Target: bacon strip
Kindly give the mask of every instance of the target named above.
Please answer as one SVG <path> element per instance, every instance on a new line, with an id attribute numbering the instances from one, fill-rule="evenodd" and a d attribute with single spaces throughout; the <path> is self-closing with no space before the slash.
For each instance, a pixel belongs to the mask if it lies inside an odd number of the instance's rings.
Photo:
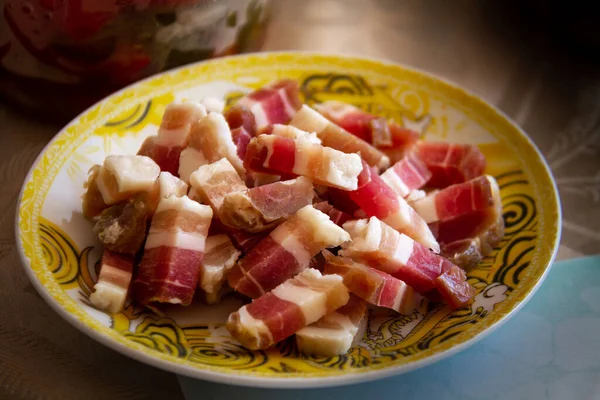
<path id="1" fill-rule="evenodd" d="M 220 217 L 220 214 L 225 196 L 230 193 L 246 191 L 246 186 L 230 162 L 225 158 L 210 164 L 200 166 L 190 177 L 190 182 L 191 186 L 190 197 L 194 200 L 210 205 L 214 213 Z"/>
<path id="2" fill-rule="evenodd" d="M 228 282 L 233 289 L 251 298 L 257 298 L 283 282 L 307 268 L 312 258 L 323 249 L 338 246 L 350 239 L 348 233 L 330 221 L 326 215 L 309 205 L 299 210 L 296 214 L 276 228 L 241 260 L 231 271 L 228 276 Z"/>
<path id="3" fill-rule="evenodd" d="M 306 137 L 301 137 L 297 139 L 274 135 L 260 135 L 252 140 L 248 146 L 244 164 L 249 170 L 258 172 L 303 175 L 317 183 L 342 189 L 349 190 L 356 189 L 358 175 L 362 167 L 360 157 L 356 154 L 346 154 L 333 149 L 316 144 Z"/>
<path id="4" fill-rule="evenodd" d="M 424 219 L 428 223 L 440 221 L 446 221 L 456 217 L 485 209 L 493 205 L 492 184 L 493 177 L 489 176 L 483 176 L 458 184 L 454 184 L 414 202 L 413 207 Z"/>
<path id="5" fill-rule="evenodd" d="M 439 245 L 425 222 L 419 215 L 402 197 L 397 194 L 363 161 L 363 169 L 358 178 L 358 189 L 347 193 L 350 199 L 355 203 L 369 216 L 377 217 L 400 232 L 404 233 L 417 241 L 423 245 L 437 252 L 440 250 Z"/>
<path id="6" fill-rule="evenodd" d="M 297 82 L 292 80 L 280 80 L 255 91 L 249 94 L 237 102 L 236 105 L 246 107 L 253 113 L 256 123 L 256 131 L 260 133 L 263 129 L 272 124 L 286 124 L 290 121 L 302 104 L 299 97 L 299 88 Z"/>
<path id="7" fill-rule="evenodd" d="M 340 255 L 351 258 L 387 273 L 403 281 L 419 293 L 433 299 L 437 297 L 435 292 L 436 286 L 435 280 L 454 266 L 451 262 L 427 249 L 407 236 L 398 232 L 374 217 L 373 218 L 347 222 L 343 227 L 351 234 L 352 240 L 349 244 L 344 245 Z M 464 287 L 460 287 L 461 293 L 447 293 L 446 296 L 455 296 L 455 302 L 460 301 Z"/>
<path id="8" fill-rule="evenodd" d="M 312 355 L 318 357 L 326 357 L 340 355 L 347 353 L 351 347 L 358 344 L 362 339 L 364 335 L 368 321 L 367 303 L 358 297 L 351 295 L 348 303 L 335 311 L 323 317 L 319 320 L 296 332 L 296 342 L 300 351 L 305 354 Z"/>
<path id="9" fill-rule="evenodd" d="M 212 304 L 220 300 L 220 294 L 223 289 L 223 285 L 226 284 L 226 274 L 235 264 L 242 253 L 234 247 L 228 236 L 224 234 L 209 236 L 206 240 L 204 256 L 201 264 L 198 285 L 207 295 L 205 299 L 207 303 Z"/>
<path id="10" fill-rule="evenodd" d="M 94 292 L 90 294 L 89 300 L 94 306 L 103 311 L 114 313 L 120 312 L 124 307 L 133 273 L 134 263 L 134 257 L 117 253 L 104 249 L 101 262 L 100 272 L 97 283 L 94 286 Z"/>
<path id="11" fill-rule="evenodd" d="M 289 124 L 306 132 L 316 132 L 317 136 L 321 139 L 323 146 L 330 147 L 346 153 L 359 153 L 362 158 L 370 165 L 377 168 L 382 169 L 389 167 L 390 161 L 386 155 L 365 141 L 341 128 L 327 119 L 307 105 L 303 105 Z"/>
<path id="12" fill-rule="evenodd" d="M 159 166 L 150 158 L 143 156 L 133 156 L 111 155 L 106 157 L 103 165 L 98 171 L 96 182 L 97 188 L 102 196 L 103 200 L 106 205 L 113 205 L 128 199 L 138 193 L 150 190 L 161 172 Z"/>
<path id="13" fill-rule="evenodd" d="M 312 203 L 314 195 L 312 182 L 308 178 L 301 177 L 292 180 L 273 183 L 247 190 L 227 194 L 223 199 L 223 204 L 219 216 L 222 222 L 231 227 L 241 229 L 250 232 L 259 232 L 271 228 L 303 207 Z"/>
<path id="14" fill-rule="evenodd" d="M 342 282 L 342 278 L 336 275 L 328 275 L 322 276 L 319 271 L 308 268 L 295 277 L 286 281 L 267 293 L 233 313 L 229 317 L 226 325 L 231 335 L 245 347 L 252 350 L 265 349 L 290 336 L 304 327 L 317 321 L 347 303 L 349 299 L 349 294 Z"/>
<path id="15" fill-rule="evenodd" d="M 430 142 L 419 142 L 416 151 L 419 156 L 425 163 L 433 175 L 427 183 L 428 187 L 443 188 L 453 184 L 461 183 L 481 175 L 485 169 L 486 163 L 485 157 L 477 147 L 473 145 Z"/>
<path id="16" fill-rule="evenodd" d="M 422 188 L 431 177 L 431 173 L 423 162 L 419 159 L 417 155 L 413 154 L 406 157 L 396 163 L 382 174 L 381 177 L 399 196 L 406 198 L 413 191 Z"/>
<path id="17" fill-rule="evenodd" d="M 374 305 L 391 309 L 403 314 L 408 314 L 412 312 L 418 304 L 420 297 L 414 293 L 414 290 L 401 280 L 397 279 L 386 273 L 344 257 L 336 257 L 328 252 L 323 252 L 325 256 L 326 261 L 324 269 L 325 274 L 337 274 L 342 276 L 345 285 L 351 293 Z"/>
<path id="18" fill-rule="evenodd" d="M 179 175 L 182 180 L 189 182 L 190 175 L 202 165 L 213 163 L 224 158 L 228 160 L 244 181 L 246 173 L 241 160 L 238 156 L 237 147 L 233 140 L 232 135 L 226 120 L 223 115 L 212 112 L 192 125 L 188 147 L 181 152 L 179 171 Z"/>
<path id="19" fill-rule="evenodd" d="M 142 304 L 158 302 L 189 305 L 193 297 L 197 284 L 201 262 L 204 254 L 206 238 L 212 217 L 212 209 L 206 205 L 201 205 L 185 196 L 178 198 L 173 196 L 160 201 L 151 224 L 137 278 L 134 284 L 134 293 L 138 301 Z"/>

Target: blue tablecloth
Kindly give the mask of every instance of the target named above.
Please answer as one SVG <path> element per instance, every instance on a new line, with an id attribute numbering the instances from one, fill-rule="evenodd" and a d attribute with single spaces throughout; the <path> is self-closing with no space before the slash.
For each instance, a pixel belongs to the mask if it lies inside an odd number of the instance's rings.
<path id="1" fill-rule="evenodd" d="M 452 400 L 457 399 L 518 400 L 600 399 L 600 256 L 556 262 L 542 287 L 517 315 L 491 335 L 463 352 L 433 365 L 401 376 L 363 384 L 336 388 L 296 390 L 275 390 L 237 387 L 179 377 L 186 399 L 232 399 L 259 400 L 282 399 L 297 400 L 389 398 L 407 400 L 420 399 Z"/>

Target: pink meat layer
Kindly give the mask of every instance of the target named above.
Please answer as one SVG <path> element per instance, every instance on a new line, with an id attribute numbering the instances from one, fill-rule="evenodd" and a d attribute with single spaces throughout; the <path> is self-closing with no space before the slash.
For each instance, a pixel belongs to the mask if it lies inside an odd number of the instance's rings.
<path id="1" fill-rule="evenodd" d="M 152 302 L 177 303 L 184 305 L 189 305 L 193 298 L 197 283 L 199 271 L 203 256 L 203 252 L 164 246 L 153 248 L 145 250 L 139 269 L 137 278 L 134 284 L 134 297 L 142 304 L 147 304 Z"/>

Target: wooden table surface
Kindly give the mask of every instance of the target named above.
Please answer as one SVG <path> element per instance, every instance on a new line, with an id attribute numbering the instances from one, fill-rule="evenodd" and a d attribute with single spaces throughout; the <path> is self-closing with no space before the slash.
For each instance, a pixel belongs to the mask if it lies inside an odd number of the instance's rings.
<path id="1" fill-rule="evenodd" d="M 552 168 L 560 190 L 563 208 L 564 226 L 559 259 L 600 253 L 600 70 L 596 61 L 586 58 L 587 50 L 572 51 L 573 43 L 560 40 L 562 32 L 554 36 L 541 25 L 536 25 L 535 14 L 519 14 L 519 8 L 503 6 L 504 2 L 425 0 L 280 0 L 275 2 L 265 50 L 313 50 L 379 57 L 422 69 L 457 83 L 497 106 L 526 130 L 543 152 Z M 37 154 L 60 128 L 21 114 L 8 105 L 0 102 L 0 185 L 0 316 L 0 398 L 114 399 L 183 398 L 175 375 L 135 362 L 98 344 L 71 327 L 47 306 L 34 289 L 23 272 L 15 246 L 13 221 L 20 185 Z"/>

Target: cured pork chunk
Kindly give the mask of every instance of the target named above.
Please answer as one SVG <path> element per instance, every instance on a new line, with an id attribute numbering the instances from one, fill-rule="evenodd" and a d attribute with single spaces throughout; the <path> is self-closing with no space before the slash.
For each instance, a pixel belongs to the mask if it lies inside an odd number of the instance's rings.
<path id="1" fill-rule="evenodd" d="M 103 165 L 98 171 L 96 182 L 97 188 L 100 193 L 105 204 L 109 206 L 119 203 L 130 198 L 137 193 L 144 192 L 151 190 L 161 171 L 158 165 L 150 158 L 142 156 L 111 155 L 106 157 Z"/>
<path id="2" fill-rule="evenodd" d="M 365 141 L 341 128 L 307 105 L 303 105 L 290 123 L 290 125 L 308 132 L 315 132 L 324 146 L 330 147 L 345 153 L 357 153 L 371 166 L 381 169 L 389 168 L 390 160 L 386 155 Z"/>
<path id="3" fill-rule="evenodd" d="M 198 285 L 206 294 L 205 301 L 210 304 L 214 304 L 220 300 L 221 294 L 226 284 L 226 273 L 234 266 L 241 254 L 235 247 L 227 235 L 223 234 L 209 236 L 206 240 L 205 249 L 203 259 L 201 264 Z"/>
<path id="4" fill-rule="evenodd" d="M 219 214 L 221 221 L 228 226 L 250 232 L 258 232 L 270 229 L 303 207 L 312 204 L 314 194 L 312 182 L 308 179 L 303 177 L 299 177 L 291 180 L 272 183 L 244 191 L 239 191 L 227 194 L 223 199 L 223 204 Z"/>
<path id="5" fill-rule="evenodd" d="M 336 247 L 350 239 L 350 235 L 341 228 L 330 221 L 328 216 L 308 205 L 299 210 L 296 214 L 278 226 L 242 259 L 237 264 L 228 275 L 228 282 L 233 289 L 251 298 L 257 298 L 307 268 L 312 258 L 322 250 L 326 248 Z"/>
<path id="6" fill-rule="evenodd" d="M 94 286 L 94 292 L 90 294 L 90 302 L 99 309 L 111 313 L 116 313 L 122 311 L 126 301 L 133 272 L 134 264 L 134 257 L 129 255 L 120 254 L 104 249 L 101 261 L 100 273 L 97 282 Z"/>
<path id="7" fill-rule="evenodd" d="M 504 223 L 501 199 L 497 182 L 491 176 L 485 176 L 491 189 L 492 204 L 484 209 L 469 212 L 445 221 L 431 223 L 430 228 L 441 244 L 442 254 L 454 263 L 465 269 L 474 268 L 483 258 L 489 254 L 500 241 L 504 234 Z"/>
<path id="8" fill-rule="evenodd" d="M 300 175 L 304 176 L 319 184 L 335 187 L 346 190 L 354 190 L 357 186 L 357 178 L 362 168 L 360 157 L 356 154 L 347 154 L 312 142 L 309 137 L 301 137 L 297 139 L 275 135 L 260 135 L 252 140 L 248 146 L 244 164 L 247 169 L 257 172 L 272 173 L 270 174 Z"/>
<path id="9" fill-rule="evenodd" d="M 348 303 L 335 311 L 323 317 L 319 320 L 296 332 L 296 342 L 300 351 L 305 354 L 312 355 L 318 357 L 326 357 L 340 355 L 347 353 L 351 347 L 358 345 L 364 335 L 368 321 L 367 303 L 358 297 L 351 295 Z"/>
<path id="10" fill-rule="evenodd" d="M 205 243 L 212 217 L 212 209 L 206 205 L 201 205 L 185 196 L 180 198 L 172 196 L 161 200 L 152 219 L 149 233 L 145 243 L 144 253 L 139 269 L 137 279 L 134 283 L 134 293 L 137 300 L 142 304 L 156 302 L 189 305 L 193 297 L 197 284 L 199 272 L 205 249 Z"/>
<path id="11" fill-rule="evenodd" d="M 344 245 L 340 255 L 366 264 L 371 267 L 381 270 L 406 283 L 419 293 L 435 300 L 439 297 L 436 292 L 436 279 L 455 266 L 445 258 L 432 252 L 409 237 L 398 232 L 376 218 L 373 218 L 347 222 L 343 228 L 351 234 L 352 241 Z M 452 288 L 457 292 L 444 294 L 448 296 L 454 296 L 454 300 L 448 304 L 462 303 L 465 298 L 472 298 L 474 290 L 467 281 L 455 282 Z"/>
<path id="12" fill-rule="evenodd" d="M 290 121 L 302 104 L 299 97 L 299 88 L 297 82 L 293 80 L 280 80 L 255 91 L 237 101 L 236 105 L 245 107 L 251 111 L 254 116 L 256 127 L 256 132 L 260 132 L 272 124 L 286 124 Z"/>
<path id="13" fill-rule="evenodd" d="M 153 159 L 159 166 L 162 171 L 167 171 L 174 175 L 178 175 L 180 156 L 181 152 L 187 145 L 191 127 L 195 123 L 207 114 L 206 108 L 202 104 L 198 103 L 188 102 L 184 103 L 176 102 L 168 105 L 165 110 L 157 136 L 150 136 L 142 145 L 138 154 L 147 156 Z"/>
<path id="14" fill-rule="evenodd" d="M 246 173 L 241 160 L 238 156 L 238 149 L 233 140 L 232 134 L 225 118 L 222 114 L 212 112 L 192 125 L 188 146 L 181 152 L 179 170 L 179 177 L 184 181 L 189 182 L 191 174 L 197 170 L 200 166 L 216 162 L 224 158 L 228 160 L 244 181 L 246 177 Z"/>
<path id="15" fill-rule="evenodd" d="M 336 257 L 329 253 L 324 251 L 326 260 L 324 268 L 325 274 L 337 274 L 342 276 L 345 285 L 350 292 L 371 304 L 391 309 L 403 314 L 409 314 L 417 307 L 420 296 L 416 295 L 413 289 L 403 282 L 386 273 L 357 262 L 345 257 Z"/>
<path id="16" fill-rule="evenodd" d="M 306 326 L 315 322 L 339 308 L 347 303 L 349 299 L 349 294 L 340 276 L 334 275 L 323 275 L 315 269 L 306 269 L 295 277 L 284 282 L 276 287 L 270 292 L 263 295 L 230 315 L 227 322 L 227 328 L 233 337 L 245 347 L 252 350 L 265 349 L 290 336 Z"/>
<path id="17" fill-rule="evenodd" d="M 404 233 L 420 243 L 424 246 L 431 249 L 436 252 L 440 250 L 439 245 L 426 223 L 412 207 L 388 185 L 385 182 L 379 175 L 363 161 L 363 169 L 358 178 L 358 189 L 348 192 L 348 197 L 356 204 L 370 217 L 376 217 L 400 232 Z"/>
<path id="18" fill-rule="evenodd" d="M 225 196 L 228 194 L 247 190 L 246 186 L 230 162 L 225 157 L 213 163 L 200 166 L 196 171 L 191 174 L 190 179 L 191 188 L 190 197 L 194 200 L 210 205 L 216 216 L 220 215 L 221 210 Z"/>
<path id="19" fill-rule="evenodd" d="M 345 130 L 364 140 L 378 148 L 384 150 L 388 155 L 395 154 L 393 161 L 398 161 L 403 154 L 416 143 L 419 137 L 419 133 L 409 129 L 402 127 L 393 121 L 382 118 L 366 112 L 352 105 L 337 101 L 331 100 L 314 106 L 316 110 L 331 121 Z"/>
<path id="20" fill-rule="evenodd" d="M 485 209 L 493 205 L 493 198 L 492 187 L 494 178 L 490 176 L 482 176 L 463 183 L 455 184 L 438 191 L 432 193 L 423 198 L 412 203 L 413 207 L 423 218 L 428 223 L 441 221 L 445 221 L 467 214 Z"/>

